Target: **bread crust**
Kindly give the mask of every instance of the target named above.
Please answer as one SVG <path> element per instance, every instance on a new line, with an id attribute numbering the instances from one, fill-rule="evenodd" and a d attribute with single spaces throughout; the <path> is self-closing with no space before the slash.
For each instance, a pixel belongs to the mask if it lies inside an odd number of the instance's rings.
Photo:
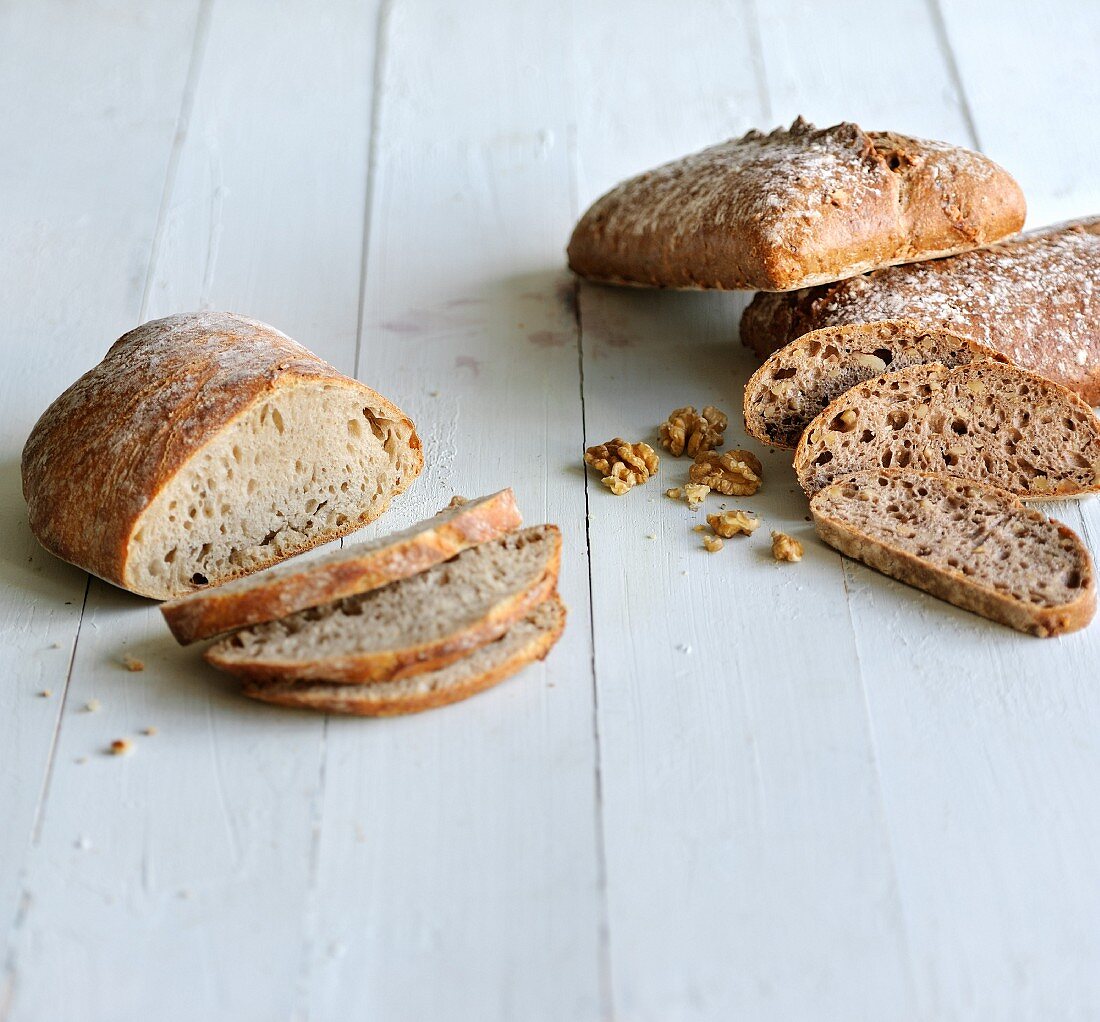
<path id="1" fill-rule="evenodd" d="M 505 659 L 488 670 L 453 685 L 423 691 L 407 679 L 389 686 L 369 685 L 341 685 L 338 689 L 324 682 L 277 682 L 266 684 L 247 683 L 241 693 L 249 698 L 292 708 L 367 717 L 385 717 L 416 713 L 464 700 L 502 682 L 533 662 L 545 658 L 563 633 L 568 612 L 555 591 L 548 599 L 555 620 L 552 626 L 534 633 L 529 640 Z M 393 687 L 404 688 L 403 692 L 392 692 Z M 544 609 L 544 603 L 534 611 Z"/>
<path id="2" fill-rule="evenodd" d="M 320 561 L 285 567 L 268 573 L 269 578 L 252 576 L 245 584 L 231 583 L 191 594 L 161 605 L 161 612 L 177 641 L 182 645 L 288 615 L 298 611 L 371 590 L 418 573 L 471 547 L 518 528 L 523 522 L 510 487 L 476 501 L 467 502 L 416 527 L 375 542 L 349 547 Z"/>
<path id="3" fill-rule="evenodd" d="M 490 613 L 476 622 L 433 641 L 396 650 L 365 652 L 310 662 L 254 658 L 246 660 L 223 656 L 224 640 L 204 651 L 204 657 L 212 666 L 250 681 L 305 680 L 324 680 L 332 683 L 355 684 L 397 680 L 440 668 L 455 661 L 504 634 L 512 624 L 549 598 L 556 589 L 561 558 L 561 535 L 556 525 L 541 526 L 550 536 L 552 545 L 544 571 L 525 588 L 497 604 Z"/>
<path id="4" fill-rule="evenodd" d="M 311 352 L 268 325 L 232 313 L 206 312 L 172 316 L 147 323 L 119 337 L 99 364 L 87 372 L 50 405 L 37 422 L 22 452 L 22 482 L 32 531 L 48 551 L 119 587 L 163 598 L 164 593 L 141 592 L 129 576 L 127 560 L 133 535 L 143 512 L 178 471 L 195 454 L 259 402 L 299 385 L 323 381 L 359 391 L 365 403 L 408 429 L 415 468 L 401 480 L 393 495 L 402 491 L 419 472 L 424 460 L 412 421 L 391 402 L 364 384 L 348 378 Z M 315 533 L 292 551 L 298 553 L 364 526 L 368 520 L 359 519 Z M 269 560 L 224 576 L 220 581 L 257 571 L 286 557 L 273 549 Z"/>
<path id="5" fill-rule="evenodd" d="M 1100 216 L 1045 227 L 999 242 L 987 248 L 936 261 L 882 269 L 854 279 L 784 294 L 758 294 L 746 309 L 741 320 L 741 341 L 763 358 L 805 333 L 825 327 L 851 328 L 869 322 L 908 318 L 927 328 L 948 329 L 995 350 L 1018 365 L 1062 384 L 1093 405 L 1100 404 Z"/>
<path id="6" fill-rule="evenodd" d="M 809 503 L 815 527 L 822 540 L 839 551 L 887 575 L 961 608 L 1034 636 L 1050 637 L 1079 630 L 1087 626 L 1095 614 L 1096 602 L 1094 571 L 1090 555 L 1078 536 L 1060 521 L 1049 519 L 1060 537 L 1073 545 L 1083 569 L 1084 580 L 1079 597 L 1072 602 L 1050 607 L 1037 606 L 983 584 L 962 571 L 936 566 L 909 552 L 879 538 L 870 536 L 827 512 L 825 506 L 844 481 L 839 481 L 816 493 Z M 1013 494 L 1000 488 L 967 480 L 965 484 L 1003 501 L 1007 513 L 1038 514 L 1027 509 Z M 861 475 L 906 475 L 915 479 L 941 480 L 952 478 L 933 473 L 900 473 L 895 469 Z"/>
<path id="7" fill-rule="evenodd" d="M 595 282 L 687 289 L 750 289 L 781 292 L 856 275 L 877 267 L 944 256 L 984 245 L 1021 229 L 1026 211 L 1022 192 L 1009 174 L 988 158 L 958 147 L 887 132 L 867 132 L 850 122 L 819 130 L 799 118 L 789 127 L 765 135 L 756 130 L 625 181 L 596 201 L 578 222 L 568 246 L 569 265 L 576 273 Z"/>

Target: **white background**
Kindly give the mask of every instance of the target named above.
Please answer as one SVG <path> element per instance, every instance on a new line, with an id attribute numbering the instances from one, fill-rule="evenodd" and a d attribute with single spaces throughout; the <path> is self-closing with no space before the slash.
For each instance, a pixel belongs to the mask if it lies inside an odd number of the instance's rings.
<path id="1" fill-rule="evenodd" d="M 563 247 L 582 208 L 622 177 L 749 128 L 842 120 L 980 147 L 1017 175 L 1030 201 L 1029 225 L 1100 212 L 1100 5 L 1071 0 L 978 2 L 735 0 L 498 0 L 293 3 L 268 0 L 9 0 L 0 7 L 0 673 L 0 1020 L 369 1020 L 1100 1019 L 1100 625 L 1057 641 L 1021 637 L 848 563 L 815 541 L 785 456 L 764 454 L 766 486 L 744 505 L 764 517 L 758 534 L 704 554 L 689 511 L 660 495 L 687 467 L 667 457 L 656 482 L 616 499 L 581 470 L 582 448 L 615 435 L 646 439 L 673 406 L 716 402 L 739 424 L 741 387 L 753 366 L 736 333 L 746 295 L 645 293 L 575 285 L 563 269 Z M 363 539 L 431 514 L 450 498 L 514 485 L 528 521 L 562 525 L 568 632 L 545 664 L 466 704 L 391 722 L 330 719 L 252 705 L 169 636 L 155 607 L 50 558 L 31 539 L 19 487 L 19 451 L 38 414 L 124 331 L 149 318 L 209 306 L 265 319 L 395 400 L 418 422 L 429 464 L 421 479 Z M 768 529 L 788 529 L 807 545 L 803 563 L 777 566 L 768 555 Z M 1100 519 L 1092 503 L 1057 510 L 1095 549 Z M 103 754 L 118 736 L 137 742 L 128 759 Z M 145 661 L 143 674 L 122 669 L 125 654 Z"/>

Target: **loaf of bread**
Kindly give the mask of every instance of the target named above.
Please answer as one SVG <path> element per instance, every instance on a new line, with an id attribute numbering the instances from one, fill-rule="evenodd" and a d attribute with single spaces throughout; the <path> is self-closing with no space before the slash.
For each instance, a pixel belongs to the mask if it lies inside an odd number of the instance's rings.
<path id="1" fill-rule="evenodd" d="M 1095 579 L 1090 555 L 1076 535 L 1066 526 L 1022 505 L 1012 494 L 998 488 L 940 474 L 917 474 L 898 469 L 857 474 L 819 490 L 810 501 L 816 530 L 826 543 L 886 574 L 982 616 L 1035 636 L 1052 636 L 1084 628 L 1095 614 Z"/>
<path id="2" fill-rule="evenodd" d="M 305 563 L 293 562 L 212 588 L 190 594 L 161 605 L 161 612 L 176 639 L 183 644 L 286 616 L 297 611 L 368 591 L 420 572 L 482 542 L 489 541 L 517 528 L 523 523 L 511 488 L 478 499 L 459 503 L 408 529 L 365 543 L 346 546 L 326 556 Z"/>
<path id="3" fill-rule="evenodd" d="M 582 277 L 605 283 L 678 288 L 752 289 L 786 291 L 850 277 L 876 267 L 937 257 L 982 246 L 1021 229 L 1025 215 L 1025 199 L 1013 178 L 988 158 L 952 145 L 885 132 L 866 132 L 853 123 L 842 123 L 819 131 L 799 118 L 790 127 L 763 134 L 755 130 L 624 182 L 598 200 L 577 224 L 568 247 L 569 266 Z"/>
<path id="4" fill-rule="evenodd" d="M 1100 420 L 1080 398 L 1055 383 L 1005 363 L 981 360 L 950 369 L 940 364 L 919 365 L 877 376 L 845 392 L 809 423 L 795 451 L 794 466 L 803 489 L 811 495 L 831 483 L 859 471 L 888 467 L 921 472 L 938 472 L 997 485 L 1021 497 L 1041 499 L 1073 496 L 1100 490 Z"/>
<path id="5" fill-rule="evenodd" d="M 500 639 L 483 646 L 449 665 L 399 680 L 364 684 L 336 684 L 325 681 L 247 681 L 242 690 L 244 695 L 257 700 L 321 712 L 377 717 L 414 713 L 456 702 L 476 694 L 506 679 L 534 661 L 545 657 L 561 635 L 566 622 L 566 609 L 557 596 L 553 595 L 509 628 Z"/>
<path id="6" fill-rule="evenodd" d="M 911 319 L 928 329 L 945 329 L 998 351 L 1014 363 L 1046 377 L 1081 395 L 1091 405 L 1100 404 L 1100 216 L 1029 232 L 985 248 L 946 259 L 884 269 L 839 283 L 783 295 L 758 294 L 743 314 L 741 340 L 763 358 L 800 335 L 824 327 L 845 327 L 884 320 Z"/>
<path id="7" fill-rule="evenodd" d="M 945 330 L 925 328 L 912 321 L 900 320 L 856 325 L 849 327 L 828 327 L 805 334 L 773 353 L 749 380 L 744 393 L 744 414 L 746 430 L 759 441 L 779 448 L 794 448 L 807 425 L 834 399 L 857 384 L 888 371 L 896 371 L 914 365 L 938 362 L 950 367 L 981 359 L 1003 360 L 1002 356 L 979 344 Z"/>
<path id="8" fill-rule="evenodd" d="M 451 560 L 386 586 L 239 631 L 211 646 L 204 655 L 213 666 L 251 680 L 321 680 L 334 683 L 361 683 L 394 680 L 437 669 L 500 637 L 514 623 L 555 592 L 560 561 L 561 535 L 555 526 L 545 525 L 520 531 L 466 550 Z"/>
<path id="9" fill-rule="evenodd" d="M 242 576 L 355 530 L 378 517 L 422 469 L 421 445 L 411 421 L 388 400 L 334 368 L 275 329 L 235 314 L 211 312 L 173 316 L 148 323 L 120 337 L 100 363 L 63 393 L 38 420 L 23 451 L 22 478 L 32 531 L 48 550 L 111 583 L 161 600 Z"/>

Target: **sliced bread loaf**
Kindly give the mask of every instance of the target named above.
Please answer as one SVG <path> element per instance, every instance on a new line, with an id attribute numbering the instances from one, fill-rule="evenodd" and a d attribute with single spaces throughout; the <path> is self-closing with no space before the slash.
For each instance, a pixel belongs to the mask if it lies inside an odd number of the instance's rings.
<path id="1" fill-rule="evenodd" d="M 1003 359 L 991 349 L 945 330 L 922 327 L 914 321 L 898 320 L 857 325 L 845 328 L 825 328 L 803 335 L 772 354 L 748 381 L 743 399 L 746 430 L 761 442 L 782 448 L 794 448 L 809 422 L 837 397 L 862 381 L 912 365 L 938 362 L 951 367 L 980 359 Z"/>
<path id="2" fill-rule="evenodd" d="M 211 646 L 204 655 L 214 666 L 249 679 L 321 679 L 333 682 L 362 683 L 406 677 L 444 666 L 503 634 L 512 623 L 548 597 L 556 585 L 561 548 L 560 534 L 555 525 L 533 527 L 465 550 L 449 561 L 387 586 L 239 631 Z"/>
<path id="3" fill-rule="evenodd" d="M 810 423 L 798 445 L 793 463 L 801 485 L 809 495 L 840 478 L 862 470 L 890 467 L 948 474 L 997 484 L 1024 498 L 1066 497 L 1100 489 L 1100 420 L 1080 398 L 1053 382 L 1001 362 L 983 361 L 950 368 L 938 364 L 920 365 L 874 377 L 842 394 Z"/>
<path id="4" fill-rule="evenodd" d="M 420 472 L 424 459 L 412 422 L 389 400 L 337 370 L 269 325 L 229 313 L 207 312 L 174 316 L 148 323 L 120 337 L 103 359 L 60 396 L 39 419 L 23 450 L 22 476 L 32 532 L 48 550 L 111 583 L 162 600 L 245 575 L 352 531 L 377 518 Z"/>
<path id="5" fill-rule="evenodd" d="M 293 681 L 247 682 L 242 690 L 245 696 L 261 701 L 324 712 L 364 716 L 391 716 L 418 712 L 456 702 L 476 694 L 504 680 L 534 661 L 545 657 L 563 632 L 567 610 L 555 594 L 509 628 L 502 636 L 449 665 L 407 678 L 369 684 L 336 684 L 325 681 Z"/>
<path id="6" fill-rule="evenodd" d="M 365 543 L 348 546 L 325 557 L 302 564 L 291 563 L 163 604 L 160 609 L 171 631 L 182 645 L 254 624 L 270 621 L 306 609 L 370 590 L 423 571 L 476 544 L 491 540 L 519 527 L 523 523 L 511 488 L 449 508 L 411 528 Z"/>
<path id="7" fill-rule="evenodd" d="M 1021 504 L 1009 491 L 940 474 L 924 474 L 887 470 L 861 473 L 829 485 L 814 495 L 810 505 L 817 532 L 826 543 L 882 572 L 954 604 L 1024 632 L 1045 638 L 1085 627 L 1094 615 L 1096 599 L 1093 566 L 1086 548 L 1069 528 Z"/>

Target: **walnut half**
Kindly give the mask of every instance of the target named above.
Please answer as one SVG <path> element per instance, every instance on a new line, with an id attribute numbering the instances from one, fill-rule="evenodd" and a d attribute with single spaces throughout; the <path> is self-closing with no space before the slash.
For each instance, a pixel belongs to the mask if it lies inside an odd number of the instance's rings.
<path id="1" fill-rule="evenodd" d="M 659 439 L 662 446 L 676 457 L 686 453 L 693 458 L 701 452 L 714 449 L 723 443 L 725 430 L 728 426 L 728 416 L 714 406 L 705 406 L 700 413 L 691 405 L 674 410 L 659 427 Z"/>
<path id="2" fill-rule="evenodd" d="M 697 456 L 689 472 L 691 481 L 704 484 L 726 496 L 747 496 L 757 493 L 762 481 L 762 464 L 756 456 L 746 450 L 733 450 L 723 453 L 712 451 L 704 452 Z"/>
<path id="3" fill-rule="evenodd" d="M 658 472 L 659 457 L 649 445 L 644 443 L 631 443 L 617 437 L 604 444 L 591 447 L 586 450 L 584 457 L 585 462 L 601 474 L 601 482 L 617 495 L 622 495 L 635 485 L 645 483 Z"/>
<path id="4" fill-rule="evenodd" d="M 784 533 L 777 531 L 771 531 L 773 557 L 778 561 L 796 562 L 801 560 L 804 550 L 800 541 Z"/>

